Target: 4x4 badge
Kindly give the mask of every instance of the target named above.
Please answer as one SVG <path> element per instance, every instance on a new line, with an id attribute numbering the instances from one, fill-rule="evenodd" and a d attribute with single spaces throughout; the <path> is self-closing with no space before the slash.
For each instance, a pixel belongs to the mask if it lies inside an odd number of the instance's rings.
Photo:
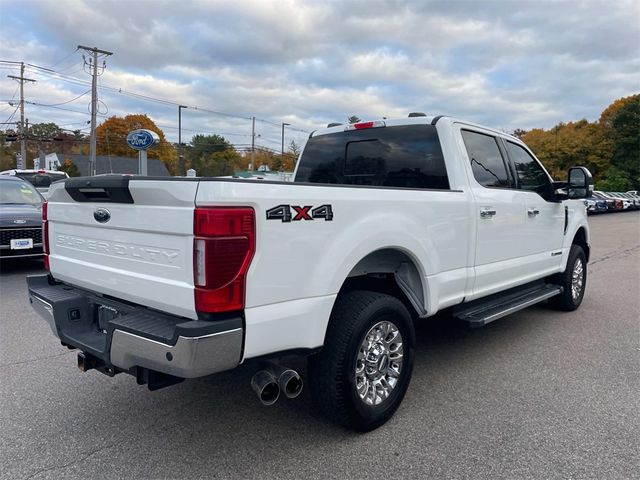
<path id="1" fill-rule="evenodd" d="M 331 204 L 325 204 L 315 208 L 312 206 L 299 206 L 283 204 L 274 207 L 266 211 L 266 220 L 279 220 L 286 223 L 294 221 L 321 219 L 328 221 L 332 221 L 334 216 Z M 293 212 L 296 216 L 292 215 Z"/>
<path id="2" fill-rule="evenodd" d="M 99 208 L 95 210 L 93 215 L 95 220 L 100 223 L 105 223 L 109 221 L 111 217 L 110 213 L 107 209 L 103 208 Z"/>

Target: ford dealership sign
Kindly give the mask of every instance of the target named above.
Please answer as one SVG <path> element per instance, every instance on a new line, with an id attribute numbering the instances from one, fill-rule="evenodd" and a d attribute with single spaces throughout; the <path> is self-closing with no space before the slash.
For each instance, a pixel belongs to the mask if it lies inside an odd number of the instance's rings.
<path id="1" fill-rule="evenodd" d="M 127 141 L 128 145 L 134 149 L 139 150 L 146 150 L 159 143 L 159 136 L 154 132 L 150 130 L 142 129 L 138 129 L 130 132 L 127 137 Z"/>

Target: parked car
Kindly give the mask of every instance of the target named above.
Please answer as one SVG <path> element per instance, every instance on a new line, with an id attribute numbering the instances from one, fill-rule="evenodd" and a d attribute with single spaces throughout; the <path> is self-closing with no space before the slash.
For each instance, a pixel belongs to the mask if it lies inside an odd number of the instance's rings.
<path id="1" fill-rule="evenodd" d="M 40 193 L 46 198 L 50 186 L 53 182 L 70 178 L 66 172 L 52 170 L 12 169 L 0 172 L 0 175 L 7 175 L 19 177 L 33 184 Z"/>
<path id="2" fill-rule="evenodd" d="M 0 258 L 14 258 L 37 257 L 43 256 L 42 229 L 42 207 L 44 200 L 42 196 L 30 183 L 16 176 L 0 176 Z"/>
<path id="3" fill-rule="evenodd" d="M 632 198 L 633 198 L 637 205 L 639 209 L 640 207 L 640 195 L 636 194 L 638 193 L 629 192 L 625 192 Z"/>
<path id="4" fill-rule="evenodd" d="M 627 199 L 625 207 L 625 200 L 615 195 L 610 192 L 599 191 L 598 193 L 604 197 L 614 201 L 615 211 L 621 211 L 630 207 L 630 203 Z"/>
<path id="5" fill-rule="evenodd" d="M 613 198 L 622 202 L 622 210 L 628 210 L 633 208 L 633 204 L 632 200 L 623 196 L 618 193 L 614 192 L 603 192 L 607 195 L 608 195 Z"/>
<path id="6" fill-rule="evenodd" d="M 605 202 L 606 206 L 606 210 L 610 212 L 615 211 L 622 208 L 622 202 L 620 201 L 618 202 L 614 199 L 604 195 L 601 191 L 593 191 L 593 198 L 600 200 Z M 619 205 L 620 208 L 618 208 L 618 203 Z"/>
<path id="7" fill-rule="evenodd" d="M 604 200 L 593 197 L 591 198 L 585 199 L 584 203 L 588 214 L 602 213 L 607 211 L 607 206 Z"/>
<path id="8" fill-rule="evenodd" d="M 613 194 L 623 199 L 624 200 L 622 201 L 627 200 L 631 202 L 631 204 L 630 208 L 635 210 L 640 208 L 640 200 L 628 193 L 624 192 L 613 192 Z"/>

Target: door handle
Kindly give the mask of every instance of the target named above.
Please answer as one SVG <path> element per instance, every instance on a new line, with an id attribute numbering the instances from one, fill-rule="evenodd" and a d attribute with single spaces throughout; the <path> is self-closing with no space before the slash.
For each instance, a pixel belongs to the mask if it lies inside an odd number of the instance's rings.
<path id="1" fill-rule="evenodd" d="M 491 218 L 496 215 L 496 210 L 490 209 L 481 209 L 480 212 L 480 217 L 483 218 Z"/>
<path id="2" fill-rule="evenodd" d="M 536 208 L 528 208 L 527 211 L 529 217 L 533 217 L 538 215 L 541 212 Z"/>

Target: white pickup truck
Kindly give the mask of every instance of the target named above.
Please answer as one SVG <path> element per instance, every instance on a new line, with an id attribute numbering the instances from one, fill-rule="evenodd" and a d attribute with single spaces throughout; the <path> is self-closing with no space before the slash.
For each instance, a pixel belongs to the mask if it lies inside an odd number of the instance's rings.
<path id="1" fill-rule="evenodd" d="M 589 255 L 589 232 L 583 200 L 592 194 L 591 174 L 583 167 L 570 168 L 568 182 L 554 182 L 522 141 L 501 132 L 445 116 L 434 117 L 412 114 L 409 118 L 333 126 L 312 133 L 299 159 L 293 183 L 220 178 L 159 178 L 112 175 L 69 179 L 52 185 L 44 215 L 45 259 L 50 274 L 28 277 L 29 300 L 65 346 L 79 349 L 78 364 L 82 371 L 96 369 L 111 376 L 124 371 L 152 389 L 230 369 L 252 359 L 264 363 L 251 382 L 264 404 L 274 403 L 280 394 L 296 397 L 303 385 L 299 374 L 286 366 L 291 355 L 308 356 L 308 383 L 320 409 L 337 422 L 360 431 L 375 429 L 393 415 L 409 387 L 415 348 L 414 322 L 448 308 L 452 317 L 476 327 L 543 300 L 563 310 L 575 310 L 583 300 Z"/>

